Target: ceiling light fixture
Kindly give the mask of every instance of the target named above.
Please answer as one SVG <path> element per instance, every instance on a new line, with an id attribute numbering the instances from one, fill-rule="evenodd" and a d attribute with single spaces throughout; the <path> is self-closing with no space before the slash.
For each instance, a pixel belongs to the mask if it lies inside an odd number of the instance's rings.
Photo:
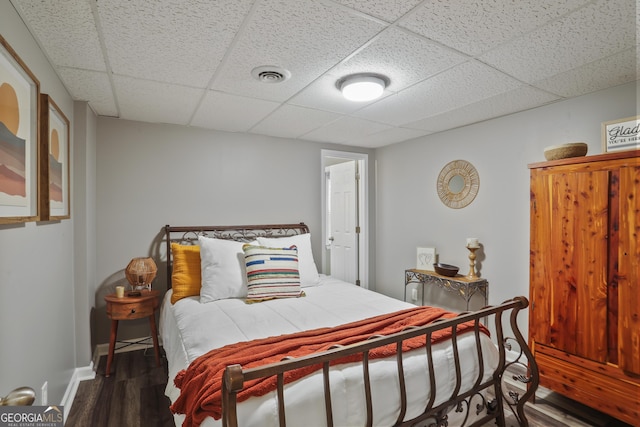
<path id="1" fill-rule="evenodd" d="M 380 97 L 383 93 L 388 83 L 388 79 L 382 75 L 374 74 L 356 74 L 347 76 L 337 81 L 336 85 L 346 99 L 355 102 L 365 102 L 374 100 Z"/>

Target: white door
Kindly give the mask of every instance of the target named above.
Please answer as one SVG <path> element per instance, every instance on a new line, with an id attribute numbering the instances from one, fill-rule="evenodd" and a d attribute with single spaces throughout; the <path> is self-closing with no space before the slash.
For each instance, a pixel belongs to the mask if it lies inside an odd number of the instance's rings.
<path id="1" fill-rule="evenodd" d="M 330 226 L 329 239 L 331 276 L 335 277 L 350 283 L 359 284 L 358 265 L 359 256 L 358 251 L 358 193 L 356 160 L 342 163 L 327 167 L 330 183 Z"/>

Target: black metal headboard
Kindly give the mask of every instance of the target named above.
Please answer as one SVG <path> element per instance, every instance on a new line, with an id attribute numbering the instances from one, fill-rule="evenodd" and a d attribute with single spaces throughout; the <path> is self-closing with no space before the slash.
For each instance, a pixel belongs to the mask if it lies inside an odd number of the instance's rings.
<path id="1" fill-rule="evenodd" d="M 309 229 L 307 225 L 301 222 L 297 224 L 279 224 L 257 225 L 225 226 L 175 226 L 165 225 L 167 264 L 167 288 L 170 289 L 172 285 L 171 281 L 172 269 L 171 243 L 176 243 L 186 245 L 196 245 L 198 242 L 198 236 L 203 236 L 221 239 L 247 242 L 252 241 L 259 237 L 284 237 L 309 233 Z"/>

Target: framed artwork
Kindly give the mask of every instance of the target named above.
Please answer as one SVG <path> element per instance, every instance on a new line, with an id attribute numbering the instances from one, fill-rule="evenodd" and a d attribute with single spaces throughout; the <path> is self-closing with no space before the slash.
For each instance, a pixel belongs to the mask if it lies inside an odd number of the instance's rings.
<path id="1" fill-rule="evenodd" d="M 435 271 L 433 266 L 436 262 L 436 249 L 428 247 L 417 247 L 417 260 L 416 269 L 420 270 Z"/>
<path id="2" fill-rule="evenodd" d="M 604 152 L 622 151 L 629 150 L 640 149 L 640 116 L 636 116 L 615 120 L 609 121 L 602 123 L 602 139 Z"/>
<path id="3" fill-rule="evenodd" d="M 46 94 L 41 94 L 41 113 L 40 124 L 41 146 L 40 151 L 43 155 L 40 160 L 40 200 L 41 220 L 58 220 L 70 218 L 70 158 L 69 154 L 70 148 L 70 139 L 69 134 L 70 122 L 50 96 Z"/>
<path id="4" fill-rule="evenodd" d="M 39 113 L 39 82 L 34 75 L 5 40 L 0 35 L 0 224 L 27 222 L 39 220 L 38 183 Z"/>

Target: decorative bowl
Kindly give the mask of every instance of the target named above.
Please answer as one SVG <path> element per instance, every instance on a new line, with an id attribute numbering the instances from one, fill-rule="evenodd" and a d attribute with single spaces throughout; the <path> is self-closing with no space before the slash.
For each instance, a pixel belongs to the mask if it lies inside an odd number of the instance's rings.
<path id="1" fill-rule="evenodd" d="M 444 276 L 453 277 L 458 273 L 459 269 L 459 267 L 447 264 L 438 263 L 433 265 L 436 272 L 437 273 Z"/>
<path id="2" fill-rule="evenodd" d="M 585 156 L 588 150 L 588 145 L 583 142 L 577 142 L 573 143 L 568 143 L 546 147 L 544 150 L 544 155 L 547 161 L 574 157 L 578 157 Z"/>

